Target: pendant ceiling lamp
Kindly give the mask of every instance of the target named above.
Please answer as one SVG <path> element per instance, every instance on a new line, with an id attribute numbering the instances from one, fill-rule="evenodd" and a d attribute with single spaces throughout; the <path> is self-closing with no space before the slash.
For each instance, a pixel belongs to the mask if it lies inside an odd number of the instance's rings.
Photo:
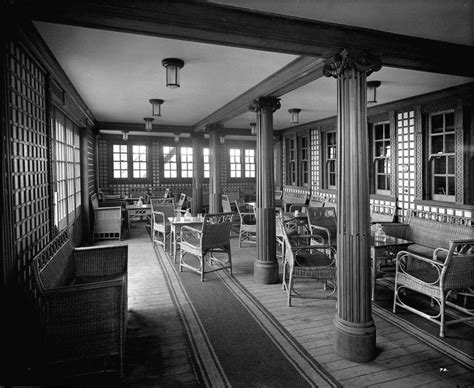
<path id="1" fill-rule="evenodd" d="M 161 105 L 163 104 L 164 100 L 160 99 L 150 99 L 149 101 L 152 105 L 152 116 L 161 116 Z"/>
<path id="2" fill-rule="evenodd" d="M 250 123 L 251 133 L 251 135 L 256 135 L 256 123 Z"/>
<path id="3" fill-rule="evenodd" d="M 293 124 L 297 124 L 299 121 L 299 112 L 302 110 L 297 108 L 291 108 L 293 109 L 289 109 L 290 117 L 290 122 Z"/>
<path id="4" fill-rule="evenodd" d="M 144 117 L 145 125 L 145 130 L 148 131 L 148 132 L 152 130 L 152 122 L 155 120 L 152 118 L 146 117 L 145 119 Z"/>
<path id="5" fill-rule="evenodd" d="M 123 140 L 126 141 L 128 140 L 128 132 L 130 131 L 126 130 L 122 130 L 122 132 Z"/>
<path id="6" fill-rule="evenodd" d="M 379 81 L 368 81 L 367 84 L 367 103 L 371 103 L 373 104 L 377 103 L 377 97 L 376 92 L 377 88 L 381 85 L 381 82 Z"/>
<path id="7" fill-rule="evenodd" d="M 166 69 L 166 86 L 172 88 L 176 88 L 180 87 L 180 69 L 184 66 L 184 62 L 180 59 L 174 58 L 167 58 L 162 60 L 162 64 Z"/>

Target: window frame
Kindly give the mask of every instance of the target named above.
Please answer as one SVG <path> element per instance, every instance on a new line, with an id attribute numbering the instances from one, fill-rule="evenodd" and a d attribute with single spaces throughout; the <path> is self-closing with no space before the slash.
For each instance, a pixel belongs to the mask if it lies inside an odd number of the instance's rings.
<path id="1" fill-rule="evenodd" d="M 327 131 L 321 132 L 322 141 L 321 166 L 321 174 L 322 180 L 321 185 L 322 189 L 335 192 L 337 189 L 337 154 L 338 150 L 337 137 L 337 133 L 336 129 L 332 129 Z M 334 157 L 329 157 L 331 153 L 330 148 L 334 148 Z M 331 163 L 334 167 L 333 171 L 328 169 L 328 165 Z M 329 144 L 329 135 L 334 139 L 333 143 Z M 334 185 L 330 184 L 331 176 L 334 176 Z"/>
<path id="2" fill-rule="evenodd" d="M 392 127 L 391 129 L 390 121 L 378 121 L 370 124 L 370 147 L 371 169 L 371 185 L 373 194 L 383 196 L 392 196 L 392 174 L 394 173 L 392 163 L 392 159 L 393 145 L 391 139 Z M 382 156 L 377 155 L 377 147 L 378 143 L 388 144 L 390 148 L 390 152 L 386 153 Z M 377 170 L 377 162 L 384 159 L 387 167 L 388 165 L 388 173 L 379 173 Z M 385 176 L 385 181 L 387 189 L 380 189 L 378 186 L 378 176 Z M 383 126 L 383 135 L 381 139 L 376 139 L 376 128 L 382 126 Z M 388 137 L 387 134 L 387 129 L 388 131 Z"/>
<path id="3" fill-rule="evenodd" d="M 110 185 L 117 184 L 150 184 L 152 181 L 152 171 L 151 146 L 144 140 L 138 140 L 140 139 L 133 140 L 129 138 L 126 142 L 122 139 L 113 139 L 108 142 L 108 182 Z M 113 152 L 114 145 L 127 146 L 127 164 L 128 178 L 114 178 L 114 162 L 113 158 L 114 150 Z M 133 178 L 133 146 L 146 146 L 146 166 L 147 178 Z"/>
<path id="4" fill-rule="evenodd" d="M 309 131 L 303 131 L 293 132 L 285 136 L 285 163 L 286 167 L 285 184 L 290 186 L 305 187 L 309 188 L 311 185 L 311 132 Z"/>
<path id="5" fill-rule="evenodd" d="M 178 142 L 180 143 L 160 143 L 160 158 L 161 162 L 160 169 L 160 181 L 167 183 L 188 183 L 192 182 L 194 171 L 194 161 L 193 146 L 190 144 L 184 143 Z M 176 177 L 165 177 L 165 160 L 164 147 L 170 147 L 176 149 Z M 182 160 L 181 148 L 191 148 L 191 154 L 190 154 L 192 162 L 187 162 Z M 192 177 L 182 177 L 182 171 L 183 163 L 191 163 L 192 165 L 190 172 Z"/>
<path id="6" fill-rule="evenodd" d="M 234 182 L 238 181 L 243 182 L 254 181 L 256 178 L 256 167 L 257 169 L 256 160 L 256 148 L 243 145 L 237 146 L 229 146 L 227 149 L 226 157 L 228 172 L 228 180 Z M 238 150 L 240 154 L 240 158 L 239 165 L 241 176 L 239 177 L 232 177 L 231 174 L 232 169 L 231 152 L 233 150 Z M 250 177 L 246 176 L 246 159 L 245 155 L 247 150 L 251 150 L 253 153 L 254 161 L 253 166 L 254 164 L 254 169 L 255 177 Z"/>
<path id="7" fill-rule="evenodd" d="M 456 113 L 455 109 L 447 109 L 445 110 L 435 111 L 427 113 L 427 131 L 426 135 L 427 143 L 427 184 L 428 197 L 432 200 L 438 202 L 443 202 L 456 203 L 456 182 L 457 178 L 456 173 L 456 153 L 465 151 L 456 149 Z M 445 176 L 446 182 L 451 176 L 454 180 L 454 194 L 435 194 L 434 186 L 435 184 L 435 177 Z M 432 117 L 442 115 L 443 119 L 443 127 L 441 132 L 433 134 L 432 121 Z M 436 161 L 440 160 L 440 158 L 446 158 L 446 172 L 443 174 L 435 174 L 434 170 Z M 434 153 L 432 149 L 433 144 L 431 140 L 435 137 L 443 137 L 443 151 L 441 151 Z M 453 136 L 453 152 L 445 152 L 446 140 L 446 135 Z M 450 132 L 446 131 L 446 118 L 447 114 L 452 114 L 453 118 L 453 122 Z M 452 158 L 453 168 L 453 172 L 449 174 L 449 159 Z"/>

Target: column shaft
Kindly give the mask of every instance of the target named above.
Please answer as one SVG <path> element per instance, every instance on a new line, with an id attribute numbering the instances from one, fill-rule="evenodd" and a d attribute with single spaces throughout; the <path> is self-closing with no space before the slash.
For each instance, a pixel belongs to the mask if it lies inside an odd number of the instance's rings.
<path id="1" fill-rule="evenodd" d="M 337 107 L 338 111 L 337 142 L 338 149 L 337 160 L 337 215 L 338 219 L 337 232 L 337 293 L 338 301 L 335 319 L 335 351 L 339 356 L 355 362 L 368 362 L 375 358 L 375 348 L 376 331 L 372 316 L 370 293 L 370 252 L 368 146 L 366 92 L 366 77 L 369 72 L 380 67 L 380 61 L 366 53 L 344 52 L 333 64 L 329 64 L 327 75 L 337 76 Z"/>
<path id="2" fill-rule="evenodd" d="M 220 145 L 219 138 L 217 130 L 213 128 L 209 132 L 210 154 L 210 168 L 209 191 L 209 213 L 216 213 L 220 211 L 221 207 L 221 170 Z"/>
<path id="3" fill-rule="evenodd" d="M 199 213 L 202 213 L 203 201 L 203 157 L 203 138 L 202 134 L 195 133 L 192 135 L 193 157 L 193 167 L 192 190 L 192 203 L 191 205 L 192 215 L 195 216 Z"/>

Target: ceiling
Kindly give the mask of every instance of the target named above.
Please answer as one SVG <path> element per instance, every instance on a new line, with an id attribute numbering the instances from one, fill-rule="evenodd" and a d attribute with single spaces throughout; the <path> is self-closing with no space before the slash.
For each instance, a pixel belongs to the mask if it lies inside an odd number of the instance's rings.
<path id="1" fill-rule="evenodd" d="M 144 123 L 143 118 L 151 115 L 151 106 L 148 100 L 152 98 L 163 98 L 162 115 L 153 124 L 192 126 L 297 58 L 293 55 L 237 48 L 110 31 L 40 22 L 35 22 L 37 29 L 96 118 L 98 122 Z M 262 11 L 380 30 L 474 46 L 474 3 L 470 0 L 405 0 L 396 2 L 384 0 L 345 0 L 336 2 L 331 0 L 280 0 L 238 1 L 225 0 L 213 2 Z M 336 81 L 331 78 L 320 78 L 280 97 L 282 107 L 274 113 L 274 128 L 278 130 L 290 127 L 288 108 L 301 108 L 300 124 L 336 115 Z M 378 104 L 385 103 L 469 82 L 471 78 L 384 67 L 367 79 L 382 81 L 377 93 Z M 181 88 L 171 89 L 165 87 L 165 70 L 160 61 L 169 57 L 181 58 L 185 64 L 181 72 Z M 249 128 L 249 123 L 255 120 L 255 113 L 247 112 L 223 123 L 226 128 Z"/>

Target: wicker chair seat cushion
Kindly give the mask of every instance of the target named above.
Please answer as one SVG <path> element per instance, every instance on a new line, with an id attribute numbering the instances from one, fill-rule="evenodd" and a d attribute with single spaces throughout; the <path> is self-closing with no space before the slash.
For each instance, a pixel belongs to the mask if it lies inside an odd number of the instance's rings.
<path id="1" fill-rule="evenodd" d="M 296 258 L 297 264 L 295 268 L 299 266 L 302 267 L 317 267 L 326 266 L 330 265 L 332 261 L 330 257 L 324 254 L 318 252 L 314 253 L 304 252 L 296 252 Z"/>
<path id="2" fill-rule="evenodd" d="M 426 246 L 418 244 L 412 244 L 407 247 L 407 251 L 427 258 L 433 258 L 433 254 L 435 250 L 435 248 L 433 248 Z M 441 251 L 440 250 L 437 254 L 437 258 L 440 259 L 445 260 L 447 256 L 447 252 Z"/>

